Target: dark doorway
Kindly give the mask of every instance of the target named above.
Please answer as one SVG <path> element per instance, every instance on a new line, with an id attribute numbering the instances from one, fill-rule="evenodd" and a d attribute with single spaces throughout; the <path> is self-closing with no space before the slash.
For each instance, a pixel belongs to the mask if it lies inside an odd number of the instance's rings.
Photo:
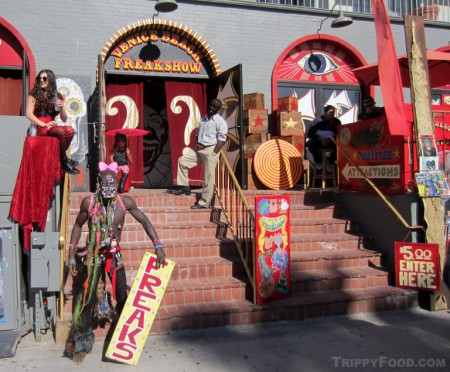
<path id="1" fill-rule="evenodd" d="M 166 102 L 166 96 L 164 80 L 155 80 L 144 83 L 144 102 L 143 125 L 144 129 L 150 132 L 143 138 L 144 166 L 144 188 L 165 188 L 173 186 L 172 163 L 170 148 L 170 140 Z"/>

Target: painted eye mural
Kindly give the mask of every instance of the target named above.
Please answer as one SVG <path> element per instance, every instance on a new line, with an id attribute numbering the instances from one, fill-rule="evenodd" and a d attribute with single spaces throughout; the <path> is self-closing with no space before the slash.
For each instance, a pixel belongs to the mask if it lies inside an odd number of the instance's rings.
<path id="1" fill-rule="evenodd" d="M 316 75 L 323 75 L 338 70 L 339 66 L 334 62 L 332 58 L 323 53 L 319 52 L 312 52 L 306 55 L 300 59 L 297 63 L 303 70 L 311 74 Z"/>

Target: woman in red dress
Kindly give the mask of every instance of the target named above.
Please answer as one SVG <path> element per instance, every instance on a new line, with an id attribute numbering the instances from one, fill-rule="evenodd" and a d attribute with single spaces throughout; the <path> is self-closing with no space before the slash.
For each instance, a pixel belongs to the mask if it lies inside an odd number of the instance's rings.
<path id="1" fill-rule="evenodd" d="M 56 115 L 60 115 L 60 119 L 65 123 L 68 117 L 64 107 L 64 98 L 57 90 L 55 74 L 50 70 L 41 70 L 36 77 L 35 84 L 30 93 L 27 100 L 26 112 L 26 116 L 31 122 L 37 124 L 37 136 L 50 136 L 58 139 L 60 147 L 61 169 L 66 172 L 72 174 L 79 174 L 80 172 L 76 167 L 79 163 L 72 160 L 67 157 L 66 152 L 69 147 L 74 135 L 74 129 L 70 126 L 59 126 L 55 120 Z"/>

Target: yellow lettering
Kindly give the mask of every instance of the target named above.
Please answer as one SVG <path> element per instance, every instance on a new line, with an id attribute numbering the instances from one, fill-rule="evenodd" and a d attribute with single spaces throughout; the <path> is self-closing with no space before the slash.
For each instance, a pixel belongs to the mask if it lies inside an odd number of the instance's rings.
<path id="1" fill-rule="evenodd" d="M 120 68 L 122 64 L 122 59 L 118 58 L 116 58 L 115 60 L 114 58 L 115 64 L 115 69 L 120 69 Z"/>
<path id="2" fill-rule="evenodd" d="M 125 58 L 123 59 L 124 63 L 123 69 L 126 70 L 132 70 L 134 69 L 133 65 L 133 61 L 129 58 Z"/>
<path id="3" fill-rule="evenodd" d="M 158 40 L 158 36 L 157 31 L 153 30 L 151 30 L 150 33 L 150 40 L 152 41 L 156 41 Z"/>
<path id="4" fill-rule="evenodd" d="M 136 59 L 135 62 L 135 70 L 143 70 L 143 60 L 140 59 Z"/>
<path id="5" fill-rule="evenodd" d="M 179 36 L 177 34 L 173 34 L 170 42 L 172 45 L 177 46 L 178 44 Z"/>
<path id="6" fill-rule="evenodd" d="M 169 32 L 163 32 L 163 34 L 161 38 L 161 41 L 167 43 L 169 43 L 171 39 L 171 36 Z"/>
<path id="7" fill-rule="evenodd" d="M 156 71 L 163 72 L 164 70 L 162 66 L 163 61 L 159 60 L 155 60 L 154 63 L 154 71 Z"/>
<path id="8" fill-rule="evenodd" d="M 201 63 L 189 63 L 190 67 L 191 74 L 192 73 L 198 73 L 196 74 L 200 73 L 201 67 L 202 67 Z"/>
<path id="9" fill-rule="evenodd" d="M 399 285 L 402 286 L 408 286 L 408 273 L 406 272 L 400 272 L 399 275 Z"/>
<path id="10" fill-rule="evenodd" d="M 128 45 L 125 43 L 121 43 L 119 47 L 123 53 L 126 53 L 129 49 Z"/>
<path id="11" fill-rule="evenodd" d="M 110 54 L 112 55 L 120 58 L 124 55 L 123 54 L 119 48 L 117 48 Z"/>
<path id="12" fill-rule="evenodd" d="M 181 72 L 181 63 L 179 62 L 172 62 L 172 72 Z"/>
<path id="13" fill-rule="evenodd" d="M 167 72 L 170 72 L 172 70 L 172 66 L 170 61 L 165 61 L 165 66 L 164 70 Z"/>
<path id="14" fill-rule="evenodd" d="M 146 61 L 144 68 L 144 71 L 153 71 L 152 62 L 150 61 Z"/>

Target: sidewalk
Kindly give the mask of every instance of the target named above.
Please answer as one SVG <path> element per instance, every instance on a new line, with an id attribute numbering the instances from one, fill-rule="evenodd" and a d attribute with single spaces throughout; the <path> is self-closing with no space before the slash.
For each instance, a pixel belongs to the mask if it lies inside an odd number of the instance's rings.
<path id="1" fill-rule="evenodd" d="M 13 372 L 24 371 L 68 372 L 85 370 L 94 371 L 137 371 L 186 372 L 303 371 L 450 371 L 450 315 L 448 311 L 433 312 L 417 309 L 413 310 L 310 319 L 306 321 L 273 323 L 192 331 L 182 331 L 162 336 L 149 336 L 137 366 L 102 362 L 102 342 L 97 343 L 82 365 L 77 365 L 62 356 L 62 347 L 55 345 L 51 335 L 46 335 L 40 343 L 35 342 L 33 334 L 26 335 L 18 346 L 15 357 L 0 359 L 0 370 Z"/>

